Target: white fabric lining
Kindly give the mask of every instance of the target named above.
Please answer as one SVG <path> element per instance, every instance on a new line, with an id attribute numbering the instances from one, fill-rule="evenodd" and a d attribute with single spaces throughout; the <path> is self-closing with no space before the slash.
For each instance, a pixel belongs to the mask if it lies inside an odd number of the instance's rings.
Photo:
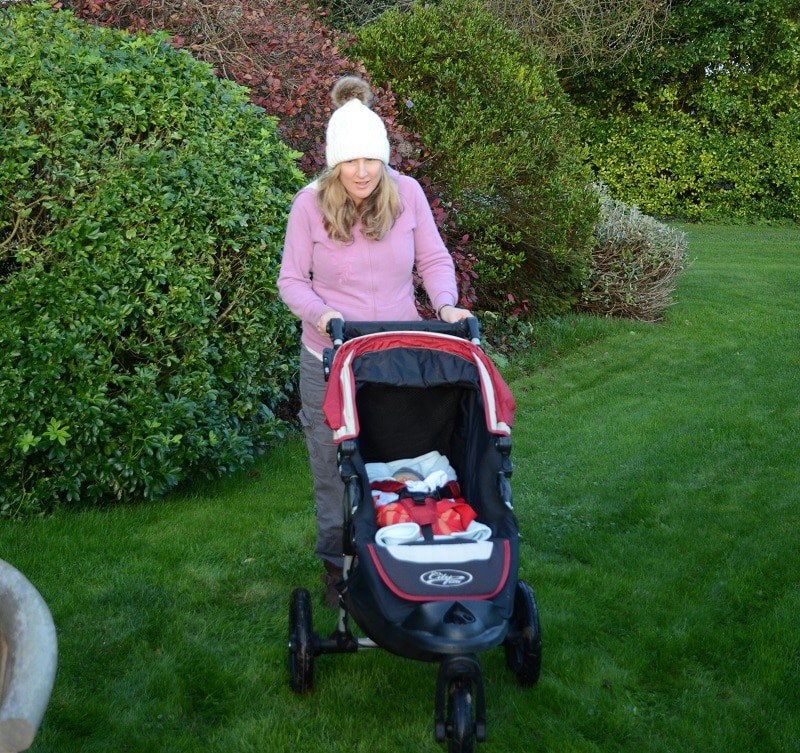
<path id="1" fill-rule="evenodd" d="M 390 545 L 385 547 L 395 560 L 404 562 L 420 564 L 432 564 L 447 565 L 462 564 L 473 561 L 488 561 L 491 557 L 493 545 L 491 541 L 474 542 L 453 544 Z"/>

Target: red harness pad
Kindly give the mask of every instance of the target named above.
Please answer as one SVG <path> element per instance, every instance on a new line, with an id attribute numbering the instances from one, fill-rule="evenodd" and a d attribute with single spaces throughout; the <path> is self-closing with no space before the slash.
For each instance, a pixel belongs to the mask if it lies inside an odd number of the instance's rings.
<path id="1" fill-rule="evenodd" d="M 502 590 L 509 576 L 511 561 L 510 542 L 506 539 L 494 539 L 486 541 L 466 541 L 457 543 L 407 544 L 387 547 L 371 544 L 367 548 L 377 572 L 388 589 L 400 598 L 411 601 L 431 601 L 461 599 L 491 599 Z"/>
<path id="2" fill-rule="evenodd" d="M 467 530 L 469 524 L 477 518 L 477 513 L 460 495 L 460 489 L 457 482 L 451 481 L 437 491 L 436 496 L 430 496 L 418 502 L 407 496 L 406 486 L 402 482 L 390 481 L 372 482 L 371 489 L 380 491 L 397 493 L 400 497 L 397 501 L 376 507 L 376 520 L 381 527 L 399 523 L 414 522 L 421 526 L 431 526 L 432 533 L 436 535 L 446 535 Z"/>

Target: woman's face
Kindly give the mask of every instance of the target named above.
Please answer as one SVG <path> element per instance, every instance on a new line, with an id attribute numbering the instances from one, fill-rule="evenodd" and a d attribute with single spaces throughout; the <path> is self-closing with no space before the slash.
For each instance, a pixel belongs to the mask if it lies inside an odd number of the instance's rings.
<path id="1" fill-rule="evenodd" d="M 339 163 L 339 179 L 358 209 L 363 200 L 370 196 L 378 185 L 382 174 L 382 161 L 378 159 L 360 158 Z"/>

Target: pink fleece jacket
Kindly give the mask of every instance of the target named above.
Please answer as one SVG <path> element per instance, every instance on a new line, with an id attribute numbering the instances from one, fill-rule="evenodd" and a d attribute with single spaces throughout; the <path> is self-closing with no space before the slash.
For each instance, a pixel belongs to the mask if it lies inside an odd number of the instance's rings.
<path id="1" fill-rule="evenodd" d="M 415 264 L 432 305 L 436 309 L 445 304 L 457 304 L 457 294 L 453 261 L 440 236 L 423 190 L 417 181 L 390 168 L 389 173 L 398 183 L 402 212 L 387 235 L 379 241 L 368 240 L 362 237 L 359 223 L 354 228 L 353 243 L 343 244 L 332 241 L 324 229 L 322 216 L 316 204 L 316 190 L 314 182 L 295 195 L 288 222 L 278 286 L 282 298 L 292 312 L 302 320 L 302 343 L 317 354 L 331 345 L 329 338 L 319 335 L 315 326 L 322 314 L 329 310 L 340 311 L 347 321 L 407 321 L 420 319 L 415 306 L 412 273 Z"/>

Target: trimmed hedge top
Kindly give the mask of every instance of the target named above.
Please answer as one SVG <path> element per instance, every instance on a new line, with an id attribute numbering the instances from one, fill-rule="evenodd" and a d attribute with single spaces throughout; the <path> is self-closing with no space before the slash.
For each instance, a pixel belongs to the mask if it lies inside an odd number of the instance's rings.
<path id="1" fill-rule="evenodd" d="M 83 24 L 66 11 L 54 12 L 43 6 L 14 6 L 0 11 L 0 257 L 0 515 L 47 509 L 60 502 L 91 502 L 156 497 L 196 470 L 209 474 L 230 470 L 253 456 L 281 428 L 272 411 L 293 383 L 295 324 L 274 291 L 286 217 L 294 191 L 304 182 L 291 151 L 276 138 L 274 120 L 249 103 L 246 90 L 212 75 L 210 67 L 167 45 L 162 36 L 131 35 Z"/>

